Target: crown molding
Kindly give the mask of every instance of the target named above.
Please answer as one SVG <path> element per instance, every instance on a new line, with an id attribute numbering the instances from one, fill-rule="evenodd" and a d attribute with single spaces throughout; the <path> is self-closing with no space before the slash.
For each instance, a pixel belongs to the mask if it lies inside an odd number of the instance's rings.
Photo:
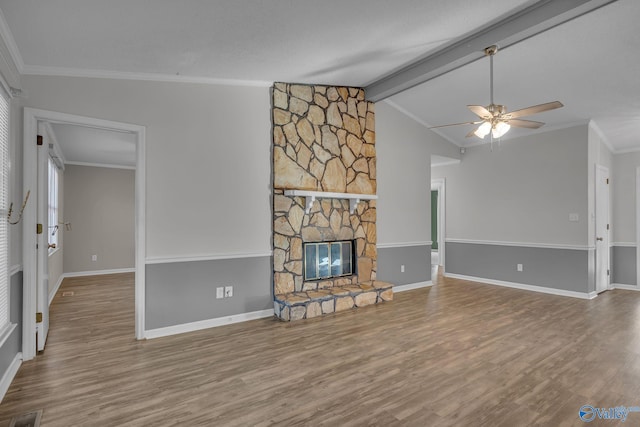
<path id="1" fill-rule="evenodd" d="M 85 69 L 24 65 L 22 74 L 27 75 L 50 76 L 72 77 L 95 78 L 126 80 L 134 80 L 164 82 L 189 83 L 205 84 L 229 86 L 270 87 L 273 83 L 269 81 L 227 79 L 179 75 L 171 75 L 156 73 L 147 73 L 125 72 L 107 70 Z"/>

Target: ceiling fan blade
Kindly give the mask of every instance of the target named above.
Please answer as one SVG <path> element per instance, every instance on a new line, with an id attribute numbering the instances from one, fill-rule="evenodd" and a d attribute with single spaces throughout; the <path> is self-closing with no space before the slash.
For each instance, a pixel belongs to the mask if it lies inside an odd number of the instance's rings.
<path id="1" fill-rule="evenodd" d="M 472 125 L 481 123 L 481 121 L 476 121 L 478 122 L 465 122 L 449 124 L 436 126 L 429 127 L 428 129 L 432 129 L 439 128 L 454 126 L 463 125 Z"/>
<path id="2" fill-rule="evenodd" d="M 562 103 L 558 101 L 554 101 L 525 108 L 511 112 L 506 114 L 506 118 L 516 118 L 529 115 L 537 114 L 542 112 L 559 108 L 563 107 Z"/>
<path id="3" fill-rule="evenodd" d="M 535 129 L 539 128 L 545 124 L 546 123 L 536 121 L 517 119 L 510 119 L 506 121 L 510 126 L 522 128 L 526 128 Z"/>
<path id="4" fill-rule="evenodd" d="M 483 119 L 491 118 L 492 116 L 491 112 L 488 111 L 484 106 L 476 105 L 468 105 L 467 107 L 475 114 L 479 117 Z"/>
<path id="5" fill-rule="evenodd" d="M 466 138 L 469 138 L 475 136 L 475 133 L 477 129 L 475 129 L 471 131 L 466 135 Z"/>

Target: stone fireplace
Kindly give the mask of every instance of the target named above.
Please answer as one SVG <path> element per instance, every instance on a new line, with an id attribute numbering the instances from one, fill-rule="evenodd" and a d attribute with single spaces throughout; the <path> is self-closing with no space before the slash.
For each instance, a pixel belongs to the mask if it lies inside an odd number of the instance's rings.
<path id="1" fill-rule="evenodd" d="M 376 235 L 376 186 L 375 113 L 374 104 L 365 100 L 364 89 L 355 88 L 275 83 L 273 89 L 272 107 L 273 133 L 273 214 L 274 306 L 276 316 L 285 321 L 307 318 L 391 300 L 393 296 L 392 285 L 376 280 L 377 260 Z M 303 243 L 353 241 L 353 274 L 305 281 Z"/>

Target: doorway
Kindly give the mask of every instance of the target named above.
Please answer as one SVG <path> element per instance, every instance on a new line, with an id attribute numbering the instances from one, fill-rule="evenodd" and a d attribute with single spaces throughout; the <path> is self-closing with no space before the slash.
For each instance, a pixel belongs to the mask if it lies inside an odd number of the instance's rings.
<path id="1" fill-rule="evenodd" d="M 64 124 L 82 126 L 89 128 L 129 133 L 135 136 L 135 305 L 135 334 L 137 339 L 144 339 L 145 257 L 145 151 L 145 128 L 141 126 L 30 108 L 24 108 L 24 192 L 30 191 L 34 200 L 40 202 L 27 204 L 24 212 L 23 253 L 23 360 L 29 360 L 35 357 L 37 348 L 36 335 L 31 332 L 37 330 L 46 337 L 47 330 L 44 318 L 48 319 L 48 303 L 42 304 L 48 297 L 47 274 L 37 267 L 42 264 L 45 253 L 44 242 L 39 242 L 37 235 L 25 231 L 36 229 L 42 217 L 39 212 L 46 200 L 46 195 L 42 194 L 42 177 L 44 173 L 42 161 L 38 161 L 39 156 L 38 131 L 41 124 Z"/>
<path id="2" fill-rule="evenodd" d="M 431 185 L 432 203 L 436 203 L 435 210 L 433 204 L 431 209 L 432 219 L 435 214 L 435 221 L 432 221 L 432 233 L 431 240 L 433 241 L 432 248 L 432 265 L 436 265 L 442 267 L 444 271 L 445 263 L 445 239 L 446 223 L 445 184 L 445 178 L 431 179 Z"/>
<path id="3" fill-rule="evenodd" d="M 596 272 L 595 286 L 597 294 L 609 289 L 610 285 L 610 244 L 609 231 L 610 227 L 609 222 L 610 202 L 609 179 L 609 170 L 605 167 L 600 165 L 596 165 L 595 177 L 596 181 L 595 186 L 595 224 Z"/>

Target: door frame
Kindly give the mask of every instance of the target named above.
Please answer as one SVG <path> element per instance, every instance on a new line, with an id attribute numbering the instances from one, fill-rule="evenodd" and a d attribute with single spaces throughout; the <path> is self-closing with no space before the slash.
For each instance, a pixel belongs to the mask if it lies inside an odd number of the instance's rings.
<path id="1" fill-rule="evenodd" d="M 636 172 L 636 276 L 636 287 L 640 290 L 640 167 L 637 167 Z"/>
<path id="2" fill-rule="evenodd" d="M 145 157 L 145 138 L 146 128 L 143 126 L 51 111 L 24 107 L 23 139 L 23 192 L 31 191 L 31 203 L 27 203 L 23 216 L 23 318 L 22 345 L 23 361 L 33 359 L 36 354 L 36 342 L 35 338 L 36 324 L 35 320 L 36 306 L 36 276 L 37 256 L 33 246 L 35 239 L 37 198 L 36 139 L 39 122 L 60 123 L 84 126 L 107 130 L 136 134 L 135 206 L 135 339 L 143 339 L 145 330 L 145 262 L 146 252 L 145 223 L 146 213 L 145 192 L 146 186 Z"/>
<path id="3" fill-rule="evenodd" d="M 610 176 L 609 169 L 596 163 L 594 177 L 595 181 L 594 188 L 594 199 L 595 203 L 594 212 L 596 216 L 594 227 L 595 262 L 595 292 L 598 293 L 598 281 L 599 273 L 597 269 L 598 267 L 598 242 L 597 240 L 598 230 L 597 226 L 599 221 L 597 217 L 598 207 L 600 203 L 598 195 L 599 191 L 598 190 L 599 186 L 598 179 L 601 172 L 610 181 Z M 610 257 L 611 239 L 610 229 L 606 230 L 605 249 L 606 268 L 611 272 L 611 261 Z M 608 196 L 606 201 L 607 223 L 611 225 L 611 191 L 609 186 L 608 189 Z M 608 273 L 606 286 L 603 291 L 611 289 L 611 275 Z"/>
<path id="4" fill-rule="evenodd" d="M 438 246 L 439 263 L 443 268 L 443 272 L 446 271 L 445 264 L 445 243 L 446 221 L 446 203 L 445 205 L 446 197 L 446 178 L 433 178 L 431 181 L 431 190 L 437 190 L 438 192 L 437 226 L 438 230 L 438 234 L 437 238 Z M 433 236 L 430 237 L 433 241 Z"/>

